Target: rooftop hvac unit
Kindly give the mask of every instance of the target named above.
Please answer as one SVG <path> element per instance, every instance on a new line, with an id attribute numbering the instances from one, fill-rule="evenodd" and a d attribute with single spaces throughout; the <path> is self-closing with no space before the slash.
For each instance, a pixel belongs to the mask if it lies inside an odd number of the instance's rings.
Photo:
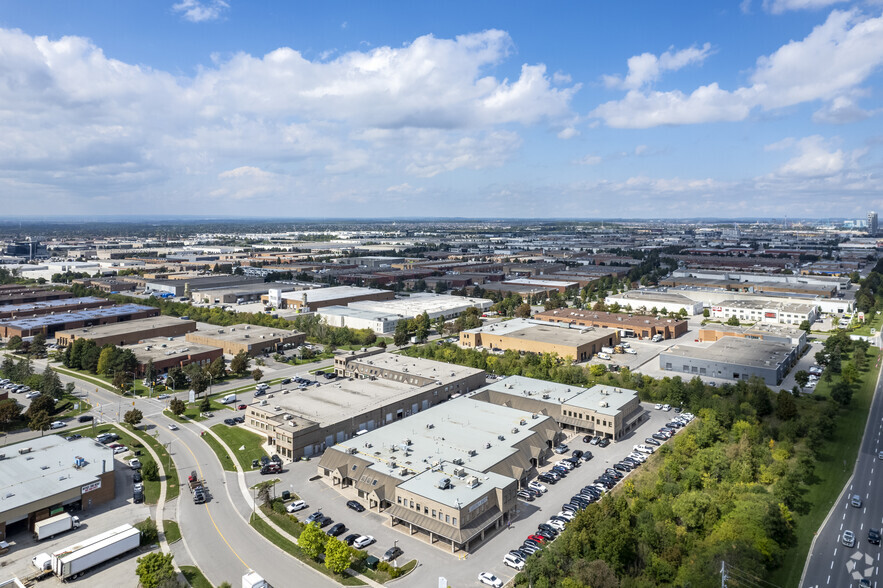
<path id="1" fill-rule="evenodd" d="M 394 461 L 390 461 L 389 466 L 394 469 L 395 468 L 397 467 L 397 463 L 393 460 Z"/>
<path id="2" fill-rule="evenodd" d="M 454 463 L 455 465 L 459 465 L 462 466 L 464 463 L 464 461 L 460 458 L 456 458 L 451 462 Z"/>
<path id="3" fill-rule="evenodd" d="M 284 419 L 287 420 L 291 420 L 293 419 L 293 415 L 289 414 L 285 414 L 287 415 L 284 415 Z"/>
<path id="4" fill-rule="evenodd" d="M 468 451 L 468 455 L 471 456 L 475 456 L 477 455 L 477 451 L 473 449 L 472 449 Z"/>
<path id="5" fill-rule="evenodd" d="M 527 425 L 526 424 L 526 420 L 525 419 L 521 419 L 520 421 L 520 425 L 523 426 Z"/>
<path id="6" fill-rule="evenodd" d="M 439 481 L 437 485 L 439 489 L 445 490 L 451 488 L 452 484 L 450 478 L 444 478 Z"/>
<path id="7" fill-rule="evenodd" d="M 606 401 L 600 401 L 599 404 L 600 407 L 605 408 L 609 406 L 609 403 Z"/>
<path id="8" fill-rule="evenodd" d="M 486 449 L 490 449 L 491 447 L 491 443 L 487 442 L 485 447 Z"/>
<path id="9" fill-rule="evenodd" d="M 474 488 L 478 486 L 480 483 L 477 477 L 473 476 L 468 479 L 467 479 L 466 483 L 470 488 Z"/>
<path id="10" fill-rule="evenodd" d="M 244 325 L 244 330 L 249 330 L 250 328 L 249 324 L 248 326 L 247 324 L 245 327 Z"/>
<path id="11" fill-rule="evenodd" d="M 20 449 L 19 448 L 19 453 L 22 454 L 26 454 L 31 452 L 33 448 L 29 447 L 25 447 Z"/>
<path id="12" fill-rule="evenodd" d="M 540 416 L 535 413 L 532 413 L 531 416 L 532 419 L 538 419 L 539 417 Z"/>
<path id="13" fill-rule="evenodd" d="M 517 434 L 519 431 L 520 430 L 516 427 L 514 427 L 511 429 L 511 433 L 513 434 Z"/>
<path id="14" fill-rule="evenodd" d="M 498 435 L 498 440 L 500 441 L 504 441 L 505 439 L 506 438 L 502 435 Z"/>
<path id="15" fill-rule="evenodd" d="M 455 468 L 453 471 L 453 475 L 459 477 L 461 477 L 465 475 L 465 469 L 459 468 Z"/>
<path id="16" fill-rule="evenodd" d="M 548 399 L 550 398 L 550 394 L 546 393 L 543 393 L 542 398 L 544 399 Z"/>
<path id="17" fill-rule="evenodd" d="M 410 446 L 412 443 L 411 439 L 407 438 L 403 441 L 403 445 Z"/>
<path id="18" fill-rule="evenodd" d="M 349 447 L 351 448 L 347 448 L 347 453 L 350 454 L 356 454 L 358 450 L 354 447 Z"/>
<path id="19" fill-rule="evenodd" d="M 245 340 L 246 339 L 250 338 L 250 335 L 246 334 L 244 336 Z"/>

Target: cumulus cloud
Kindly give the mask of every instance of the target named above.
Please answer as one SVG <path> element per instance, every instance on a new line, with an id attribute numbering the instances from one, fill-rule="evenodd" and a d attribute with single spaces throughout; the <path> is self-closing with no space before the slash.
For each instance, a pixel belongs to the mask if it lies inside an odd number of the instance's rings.
<path id="1" fill-rule="evenodd" d="M 825 8 L 832 5 L 845 2 L 847 0 L 763 0 L 763 9 L 774 14 L 781 14 L 788 11 L 805 10 L 815 10 Z"/>
<path id="2" fill-rule="evenodd" d="M 216 20 L 220 18 L 224 11 L 229 8 L 229 4 L 223 0 L 183 0 L 173 5 L 172 11 L 179 13 L 187 20 L 191 22 L 202 22 Z"/>
<path id="3" fill-rule="evenodd" d="M 602 160 L 601 156 L 593 155 L 586 155 L 575 162 L 579 165 L 591 166 L 600 164 Z"/>
<path id="4" fill-rule="evenodd" d="M 674 52 L 670 49 L 659 56 L 649 53 L 645 53 L 631 57 L 628 61 L 628 73 L 624 79 L 615 75 L 603 77 L 605 85 L 610 88 L 637 89 L 654 82 L 666 71 L 676 71 L 688 65 L 695 64 L 701 64 L 712 52 L 710 43 L 706 43 L 700 48 L 694 46 Z"/>
<path id="5" fill-rule="evenodd" d="M 701 86 L 688 95 L 678 89 L 665 92 L 649 91 L 635 84 L 654 77 L 654 67 L 634 67 L 631 59 L 629 63 L 630 77 L 634 72 L 634 81 L 630 83 L 628 75 L 620 84 L 624 88 L 631 87 L 623 99 L 600 104 L 591 114 L 613 127 L 646 128 L 655 126 L 743 120 L 756 108 L 771 110 L 814 101 L 827 101 L 833 107 L 835 101 L 845 96 L 854 96 L 860 87 L 883 63 L 883 16 L 866 18 L 856 11 L 833 11 L 823 24 L 819 25 L 803 40 L 789 42 L 770 55 L 760 57 L 750 78 L 751 84 L 731 91 L 723 89 L 716 83 Z"/>
<path id="6" fill-rule="evenodd" d="M 580 134 L 578 130 L 571 126 L 570 126 L 563 129 L 557 133 L 557 137 L 565 140 L 573 138 Z"/>
<path id="7" fill-rule="evenodd" d="M 872 116 L 874 112 L 863 109 L 857 105 L 854 99 L 847 96 L 839 96 L 814 113 L 812 118 L 814 122 L 834 124 L 847 124 L 864 120 Z"/>
<path id="8" fill-rule="evenodd" d="M 412 186 L 407 182 L 401 184 L 390 186 L 385 191 L 391 193 L 406 194 L 415 194 L 423 192 L 425 190 L 422 188 L 417 188 Z"/>

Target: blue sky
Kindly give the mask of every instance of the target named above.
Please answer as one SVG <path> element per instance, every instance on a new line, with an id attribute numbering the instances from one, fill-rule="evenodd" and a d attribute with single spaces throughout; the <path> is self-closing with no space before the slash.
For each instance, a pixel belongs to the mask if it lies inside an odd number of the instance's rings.
<path id="1" fill-rule="evenodd" d="M 0 200 L 7 215 L 179 214 L 278 217 L 375 217 L 404 216 L 561 218 L 796 217 L 863 217 L 869 209 L 883 209 L 881 71 L 883 63 L 883 3 L 879 0 L 745 0 L 734 2 L 321 2 L 209 0 L 55 2 L 7 0 L 0 7 Z"/>

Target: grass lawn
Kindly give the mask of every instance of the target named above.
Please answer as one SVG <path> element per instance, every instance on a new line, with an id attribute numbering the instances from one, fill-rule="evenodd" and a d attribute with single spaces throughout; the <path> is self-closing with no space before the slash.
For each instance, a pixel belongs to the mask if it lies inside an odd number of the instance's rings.
<path id="1" fill-rule="evenodd" d="M 236 471 L 236 467 L 232 457 L 225 451 L 221 445 L 213 436 L 204 433 L 201 437 L 210 447 L 216 454 L 222 466 L 225 471 Z"/>
<path id="2" fill-rule="evenodd" d="M 260 508 L 277 526 L 293 536 L 299 537 L 305 526 L 305 525 L 298 520 L 295 515 L 284 513 L 284 514 L 276 511 L 268 505 L 264 504 Z"/>
<path id="3" fill-rule="evenodd" d="M 192 588 L 214 588 L 197 567 L 193 566 L 180 566 L 180 569 L 185 578 Z"/>
<path id="4" fill-rule="evenodd" d="M 154 438 L 140 430 L 136 433 L 140 440 L 145 441 L 156 453 L 161 461 L 160 466 L 165 470 L 167 485 L 167 489 L 166 500 L 171 500 L 178 497 L 180 490 L 180 485 L 177 470 L 172 463 L 169 468 L 170 461 L 168 452 L 165 447 Z"/>
<path id="5" fill-rule="evenodd" d="M 812 539 L 853 471 L 865 426 L 878 375 L 875 367 L 879 350 L 872 347 L 868 351 L 868 367 L 860 373 L 863 380 L 854 393 L 851 404 L 837 416 L 833 434 L 826 444 L 827 451 L 815 464 L 815 477 L 820 481 L 806 489 L 805 498 L 812 506 L 806 515 L 794 514 L 798 539 L 797 544 L 784 553 L 783 566 L 771 573 L 770 582 L 780 586 L 798 586 Z M 814 393 L 827 395 L 832 383 L 836 383 L 839 376 L 835 376 L 830 384 L 820 381 Z"/>
<path id="6" fill-rule="evenodd" d="M 358 572 L 380 584 L 384 584 L 392 579 L 389 573 L 385 571 L 375 570 L 370 569 L 360 563 L 361 565 L 357 564 L 353 566 L 353 570 Z M 416 568 L 418 562 L 415 558 L 399 568 L 403 573 L 395 579 L 398 579 L 402 578 Z"/>
<path id="7" fill-rule="evenodd" d="M 123 444 L 131 450 L 141 450 L 141 455 L 137 456 L 143 467 L 146 464 L 154 461 L 151 455 L 144 448 L 144 441 L 140 438 L 134 437 L 131 431 L 124 429 L 122 431 L 115 426 L 108 424 L 104 424 L 93 427 L 86 427 L 76 430 L 85 437 L 95 437 L 99 434 L 109 432 L 119 435 L 121 439 L 115 442 Z M 146 504 L 155 504 L 159 498 L 161 481 L 151 481 L 144 479 L 144 495 Z M 128 466 L 125 462 L 135 456 L 131 453 L 127 454 L 123 454 L 123 459 L 122 463 L 118 462 L 116 466 L 128 470 Z"/>
<path id="8" fill-rule="evenodd" d="M 165 415 L 181 423 L 186 423 L 189 421 L 202 421 L 206 419 L 201 416 L 201 412 L 195 404 L 187 406 L 184 413 L 180 416 L 175 415 L 167 409 L 163 411 Z"/>
<path id="9" fill-rule="evenodd" d="M 295 544 L 281 535 L 270 526 L 262 519 L 256 516 L 252 516 L 250 523 L 253 527 L 267 539 L 280 548 L 313 568 L 340 583 L 347 586 L 360 586 L 366 584 L 357 578 L 346 574 L 340 576 L 332 574 L 324 565 L 314 560 L 303 552 L 300 547 Z"/>
<path id="10" fill-rule="evenodd" d="M 853 324 L 858 324 L 861 325 L 849 332 L 851 334 L 865 336 L 871 336 L 870 330 L 874 328 L 876 333 L 879 333 L 883 324 L 883 313 L 877 313 L 875 312 L 873 316 L 868 318 L 866 314 L 866 319 L 864 323 L 858 323 L 857 318 L 855 320 Z"/>
<path id="11" fill-rule="evenodd" d="M 56 416 L 74 417 L 91 410 L 91 405 L 82 398 L 77 397 L 65 394 L 56 404 Z"/>
<path id="12" fill-rule="evenodd" d="M 263 439 L 260 435 L 239 427 L 222 424 L 218 424 L 211 427 L 211 430 L 217 434 L 228 446 L 234 453 L 242 471 L 247 471 L 252 469 L 252 461 L 267 455 L 261 447 Z M 238 449 L 243 446 L 246 448 L 241 451 Z"/>
<path id="13" fill-rule="evenodd" d="M 170 520 L 164 520 L 164 529 L 166 541 L 170 544 L 176 542 L 181 539 L 181 534 L 179 526 L 177 522 Z"/>

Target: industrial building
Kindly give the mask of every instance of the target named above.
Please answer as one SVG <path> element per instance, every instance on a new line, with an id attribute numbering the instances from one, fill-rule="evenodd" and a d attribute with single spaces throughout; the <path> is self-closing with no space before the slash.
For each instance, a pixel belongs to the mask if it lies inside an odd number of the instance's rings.
<path id="1" fill-rule="evenodd" d="M 620 343 L 620 335 L 618 330 L 603 328 L 588 327 L 581 329 L 572 329 L 567 325 L 561 325 L 526 319 L 507 320 L 460 332 L 459 342 L 462 347 L 471 348 L 482 347 L 493 350 L 511 350 L 526 353 L 555 353 L 561 358 L 568 358 L 580 362 L 588 360 L 605 346 L 612 347 Z"/>
<path id="2" fill-rule="evenodd" d="M 747 380 L 753 377 L 761 378 L 768 386 L 779 385 L 797 358 L 797 348 L 789 344 L 727 336 L 720 339 L 708 347 L 697 347 L 682 345 L 676 345 L 662 352 L 659 357 L 661 369 L 674 372 L 684 377 L 703 376 L 732 380 Z"/>
<path id="3" fill-rule="evenodd" d="M 178 367 L 182 368 L 192 363 L 207 366 L 217 358 L 223 357 L 224 354 L 222 348 L 189 342 L 184 338 L 161 337 L 145 339 L 136 344 L 127 345 L 122 348 L 132 350 L 138 361 L 137 376 L 141 376 L 148 361 L 152 360 L 154 368 L 158 374 L 163 374 L 173 367 Z"/>
<path id="4" fill-rule="evenodd" d="M 0 542 L 15 532 L 32 531 L 35 523 L 60 513 L 65 509 L 87 510 L 112 500 L 115 495 L 113 450 L 86 438 L 68 441 L 57 435 L 48 435 L 1 447 L 0 452 L 0 497 Z"/>
<path id="5" fill-rule="evenodd" d="M 347 286 L 326 287 L 308 290 L 290 291 L 285 292 L 280 288 L 271 288 L 268 295 L 260 299 L 276 309 L 294 308 L 302 312 L 313 312 L 321 308 L 332 306 L 344 306 L 353 302 L 371 300 L 375 301 L 392 300 L 395 296 L 394 291 Z"/>
<path id="6" fill-rule="evenodd" d="M 665 339 L 673 339 L 686 333 L 688 329 L 688 321 L 673 319 L 658 318 L 654 316 L 634 315 L 629 314 L 567 308 L 563 308 L 537 313 L 532 317 L 536 320 L 566 324 L 576 327 L 601 327 L 619 330 L 622 337 L 636 337 L 640 339 L 651 338 L 656 335 L 660 335 Z"/>
<path id="7" fill-rule="evenodd" d="M 111 307 L 89 309 L 54 315 L 45 315 L 21 319 L 8 319 L 0 321 L 0 336 L 8 338 L 17 335 L 21 337 L 28 337 L 41 333 L 48 337 L 54 337 L 57 332 L 80 328 L 116 323 L 127 322 L 159 315 L 159 309 L 147 306 L 132 304 L 125 304 Z"/>
<path id="8" fill-rule="evenodd" d="M 331 446 L 359 434 L 400 420 L 453 397 L 479 388 L 485 381 L 485 371 L 477 369 L 375 351 L 359 353 L 341 353 L 335 359 L 335 371 L 340 377 L 330 381 L 325 380 L 304 389 L 296 389 L 291 392 L 276 392 L 249 405 L 246 414 L 246 424 L 264 435 L 280 455 L 292 459 L 315 456 Z"/>
<path id="9" fill-rule="evenodd" d="M 399 315 L 385 312 L 342 306 L 329 306 L 318 309 L 317 314 L 329 325 L 335 327 L 347 327 L 353 329 L 368 329 L 379 335 L 393 335 L 398 321 L 403 318 Z"/>
<path id="10" fill-rule="evenodd" d="M 555 290 L 562 294 L 569 290 L 575 290 L 579 288 L 579 282 L 571 280 L 553 279 L 544 276 L 545 279 L 522 278 L 512 279 L 502 282 L 504 284 L 540 288 L 550 290 Z"/>
<path id="11" fill-rule="evenodd" d="M 758 324 L 750 326 L 733 326 L 722 324 L 709 323 L 700 327 L 699 332 L 699 341 L 704 342 L 713 342 L 727 336 L 787 344 L 797 347 L 798 351 L 802 351 L 806 345 L 807 333 L 799 328 L 778 324 Z"/>
<path id="12" fill-rule="evenodd" d="M 420 412 L 405 419 L 338 443 L 325 452 L 319 463 L 318 473 L 344 496 L 366 500 L 370 508 L 390 516 L 392 527 L 445 549 L 471 551 L 490 534 L 504 528 L 514 518 L 517 505 L 516 493 L 520 485 L 526 484 L 553 453 L 550 448 L 560 439 L 560 431 L 552 418 L 463 396 Z"/>
<path id="13" fill-rule="evenodd" d="M 263 279 L 232 275 L 220 275 L 216 276 L 204 276 L 182 277 L 178 279 L 170 279 L 154 280 L 146 282 L 146 289 L 151 291 L 168 293 L 179 297 L 185 295 L 185 292 L 191 292 L 205 290 L 229 288 L 247 285 L 264 284 Z"/>
<path id="14" fill-rule="evenodd" d="M 604 385 L 596 385 L 589 389 L 519 376 L 510 376 L 483 388 L 470 395 L 471 398 L 526 411 L 551 416 L 561 429 L 602 436 L 615 441 L 629 434 L 649 416 L 641 405 L 636 391 Z"/>
<path id="15" fill-rule="evenodd" d="M 394 314 L 406 319 L 412 319 L 426 313 L 431 321 L 440 318 L 449 319 L 456 318 L 467 309 L 473 307 L 477 308 L 481 311 L 485 311 L 493 305 L 493 301 L 486 299 L 428 293 L 415 293 L 407 296 L 381 302 L 375 301 L 365 301 L 349 303 L 349 308 Z"/>
<path id="16" fill-rule="evenodd" d="M 813 324 L 818 317 L 818 308 L 812 304 L 771 301 L 767 300 L 738 300 L 730 299 L 710 307 L 710 317 L 725 321 L 735 316 L 739 321 L 745 321 L 753 323 L 777 323 L 798 325 L 805 321 Z"/>
<path id="17" fill-rule="evenodd" d="M 662 314 L 674 312 L 679 314 L 683 309 L 689 317 L 703 313 L 703 304 L 679 293 L 651 289 L 643 290 L 631 290 L 618 294 L 607 296 L 605 300 L 606 305 L 618 304 L 623 308 L 629 308 L 635 310 L 642 309 L 648 313 L 654 307 Z"/>
<path id="18" fill-rule="evenodd" d="M 65 330 L 56 333 L 56 343 L 61 346 L 68 346 L 78 339 L 88 339 L 93 341 L 100 347 L 106 344 L 121 346 L 134 344 L 147 339 L 161 337 L 177 337 L 196 330 L 196 325 L 195 321 L 166 316 L 154 316 L 149 318 L 105 325 Z"/>
<path id="19" fill-rule="evenodd" d="M 260 301 L 262 296 L 266 295 L 271 287 L 276 287 L 278 284 L 260 282 L 259 283 L 249 284 L 226 288 L 208 289 L 203 289 L 191 291 L 191 297 L 194 302 L 209 304 L 233 304 L 241 301 L 245 302 Z"/>
<path id="20" fill-rule="evenodd" d="M 44 301 L 72 298 L 73 296 L 70 292 L 32 288 L 15 288 L 0 292 L 0 306 L 9 305 L 25 304 Z"/>
<path id="21" fill-rule="evenodd" d="M 300 332 L 246 324 L 239 324 L 227 327 L 212 327 L 208 329 L 188 332 L 185 337 L 188 342 L 222 349 L 224 354 L 235 355 L 243 351 L 250 356 L 256 356 L 265 352 L 274 352 L 281 349 L 283 345 L 300 345 L 305 341 L 306 335 Z"/>
<path id="22" fill-rule="evenodd" d="M 0 319 L 24 318 L 43 315 L 64 313 L 87 309 L 114 306 L 114 301 L 95 297 L 80 297 L 36 302 L 25 304 L 17 304 L 0 306 Z"/>

